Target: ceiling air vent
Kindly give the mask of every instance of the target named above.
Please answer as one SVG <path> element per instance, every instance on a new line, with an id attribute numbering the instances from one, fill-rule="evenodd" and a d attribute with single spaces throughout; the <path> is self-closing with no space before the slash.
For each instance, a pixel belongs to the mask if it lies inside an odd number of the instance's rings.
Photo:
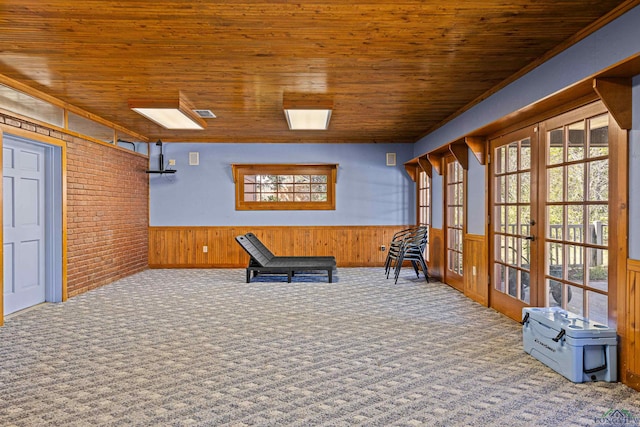
<path id="1" fill-rule="evenodd" d="M 193 110 L 196 114 L 202 118 L 207 119 L 212 119 L 216 118 L 215 114 L 212 111 L 208 110 L 200 109 L 196 109 L 194 110 Z"/>

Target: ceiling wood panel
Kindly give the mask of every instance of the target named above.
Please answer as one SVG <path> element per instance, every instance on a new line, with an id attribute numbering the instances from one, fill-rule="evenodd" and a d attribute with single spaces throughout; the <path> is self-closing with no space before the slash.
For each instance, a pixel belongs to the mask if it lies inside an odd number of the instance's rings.
<path id="1" fill-rule="evenodd" d="M 277 1 L 185 1 L 7 0 L 0 7 L 0 73 L 141 134 L 170 141 L 231 142 L 413 142 L 500 83 L 606 15 L 612 18 L 638 1 L 601 0 L 511 1 L 319 1 L 303 2 Z M 197 109 L 210 109 L 217 115 L 203 131 L 168 131 L 152 123 L 126 108 L 129 99 L 163 99 L 182 91 Z M 289 131 L 281 107 L 285 92 L 333 98 L 334 110 L 328 131 Z"/>

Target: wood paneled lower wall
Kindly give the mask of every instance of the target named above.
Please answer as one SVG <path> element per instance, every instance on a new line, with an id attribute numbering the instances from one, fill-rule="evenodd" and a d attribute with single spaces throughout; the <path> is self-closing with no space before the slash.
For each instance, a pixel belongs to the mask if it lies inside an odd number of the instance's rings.
<path id="1" fill-rule="evenodd" d="M 319 256 L 334 255 L 339 267 L 372 266 L 383 266 L 387 251 L 380 250 L 382 245 L 388 247 L 394 233 L 407 227 L 407 225 L 396 226 L 248 226 L 244 227 L 216 226 L 190 227 L 149 227 L 149 267 L 154 268 L 169 268 L 246 267 L 249 257 L 236 242 L 234 237 L 249 232 L 255 233 L 273 253 L 280 256 Z M 207 246 L 207 253 L 202 249 Z"/>
<path id="2" fill-rule="evenodd" d="M 465 234 L 463 244 L 463 260 L 464 282 L 464 294 L 473 300 L 485 306 L 489 306 L 488 271 L 488 267 L 486 237 L 482 235 Z"/>
<path id="3" fill-rule="evenodd" d="M 623 342 L 626 341 L 622 359 L 622 371 L 623 380 L 626 384 L 640 391 L 640 260 L 633 260 L 629 259 L 627 263 L 627 280 L 625 296 L 626 300 L 626 307 L 620 307 L 625 311 L 624 315 L 626 319 L 624 323 Z"/>

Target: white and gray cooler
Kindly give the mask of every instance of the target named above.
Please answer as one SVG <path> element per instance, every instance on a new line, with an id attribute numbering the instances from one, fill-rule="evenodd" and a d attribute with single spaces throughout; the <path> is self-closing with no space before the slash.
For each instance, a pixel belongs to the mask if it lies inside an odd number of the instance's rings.
<path id="1" fill-rule="evenodd" d="M 615 329 L 588 320 L 556 307 L 549 308 L 523 308 L 523 343 L 524 351 L 572 381 L 578 383 L 586 381 L 602 381 L 613 382 L 617 381 L 617 337 Z"/>

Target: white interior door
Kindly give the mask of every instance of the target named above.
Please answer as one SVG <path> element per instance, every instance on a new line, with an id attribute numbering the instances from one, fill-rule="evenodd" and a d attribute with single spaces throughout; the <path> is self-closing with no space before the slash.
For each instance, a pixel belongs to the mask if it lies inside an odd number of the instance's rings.
<path id="1" fill-rule="evenodd" d="M 4 245 L 4 313 L 9 314 L 45 301 L 45 187 L 45 148 L 41 146 L 6 138 L 3 144 L 3 199 Z"/>

